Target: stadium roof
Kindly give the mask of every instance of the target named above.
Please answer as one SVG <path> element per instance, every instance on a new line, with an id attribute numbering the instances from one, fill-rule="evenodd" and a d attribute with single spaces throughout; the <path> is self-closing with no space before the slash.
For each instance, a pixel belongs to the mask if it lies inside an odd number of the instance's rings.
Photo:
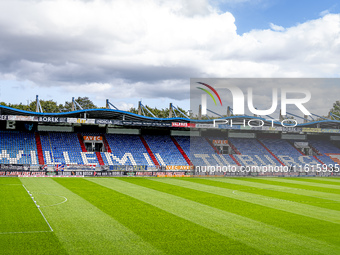
<path id="1" fill-rule="evenodd" d="M 48 113 L 34 112 L 22 110 L 0 105 L 0 111 L 1 115 L 10 115 L 31 116 L 35 116 L 58 117 L 81 118 L 87 117 L 85 118 L 106 119 L 110 119 L 132 121 L 146 121 L 157 122 L 161 121 L 172 122 L 174 121 L 179 122 L 190 122 L 190 118 L 182 118 L 178 117 L 174 118 L 159 118 L 149 117 L 125 111 L 110 109 L 88 109 L 57 113 Z"/>
<path id="2" fill-rule="evenodd" d="M 88 109 L 57 113 L 48 113 L 34 112 L 22 110 L 0 105 L 0 115 L 34 116 L 43 117 L 53 117 L 76 118 L 108 119 L 113 120 L 137 121 L 152 122 L 165 122 L 169 123 L 173 122 L 192 123 L 212 124 L 214 120 L 210 119 L 206 120 L 201 120 L 178 117 L 172 118 L 159 118 L 149 117 L 125 111 L 110 109 Z M 324 120 L 312 121 L 305 123 L 298 123 L 296 127 L 321 128 L 340 129 L 340 120 L 328 120 Z M 277 120 L 272 120 L 268 118 L 265 118 L 253 116 L 230 116 L 232 117 L 217 118 L 215 119 L 230 121 L 231 120 L 236 123 L 241 123 L 244 119 L 247 121 L 251 120 L 255 120 L 263 121 L 265 126 L 272 126 L 270 125 L 278 126 L 282 124 Z"/>

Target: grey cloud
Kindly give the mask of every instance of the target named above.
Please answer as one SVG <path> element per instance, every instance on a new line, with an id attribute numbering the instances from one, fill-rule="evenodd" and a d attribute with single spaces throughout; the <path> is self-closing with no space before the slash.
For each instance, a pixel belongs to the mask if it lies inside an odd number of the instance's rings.
<path id="1" fill-rule="evenodd" d="M 199 71 L 194 68 L 183 66 L 159 66 L 128 63 L 119 63 L 119 61 L 114 62 L 114 55 L 110 62 L 102 61 L 100 56 L 105 56 L 105 52 L 102 50 L 103 45 L 92 41 L 81 38 L 74 38 L 51 36 L 52 37 L 36 36 L 14 35 L 3 33 L 0 36 L 0 63 L 1 73 L 11 73 L 17 75 L 19 79 L 26 79 L 31 80 L 42 85 L 48 86 L 48 82 L 61 84 L 70 82 L 79 83 L 89 83 L 93 82 L 104 83 L 117 79 L 124 79 L 128 83 L 132 83 L 141 81 L 145 82 L 156 83 L 163 80 L 172 79 L 189 79 L 190 77 L 199 75 Z"/>

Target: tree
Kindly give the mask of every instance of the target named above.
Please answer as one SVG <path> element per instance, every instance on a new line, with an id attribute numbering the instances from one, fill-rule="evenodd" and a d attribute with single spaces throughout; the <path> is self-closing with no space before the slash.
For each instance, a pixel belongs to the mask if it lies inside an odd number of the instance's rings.
<path id="1" fill-rule="evenodd" d="M 10 104 L 10 103 L 6 106 L 13 108 L 21 110 L 30 111 L 31 111 L 28 105 L 23 105 L 22 103 L 18 104 Z"/>
<path id="2" fill-rule="evenodd" d="M 74 100 L 84 109 L 94 109 L 99 108 L 87 97 L 78 97 L 78 98 Z M 72 107 L 72 102 L 70 102 L 66 101 L 64 106 L 63 108 L 63 112 L 71 111 Z"/>
<path id="3" fill-rule="evenodd" d="M 136 114 L 138 114 L 138 109 L 134 108 L 135 107 L 131 107 L 129 111 L 130 112 Z"/>
<path id="4" fill-rule="evenodd" d="M 168 118 L 169 116 L 169 108 L 162 109 L 154 108 L 149 107 L 151 106 L 146 105 L 145 107 L 157 117 L 160 118 Z M 184 117 L 179 111 L 174 109 L 173 114 L 173 116 L 174 118 L 176 113 L 177 117 Z M 133 107 L 128 110 L 132 113 L 138 114 L 138 109 L 137 109 Z M 144 110 L 145 114 L 145 116 L 149 117 L 153 117 L 148 111 Z M 181 112 L 185 113 L 187 112 L 183 109 L 179 107 L 178 108 Z"/>
<path id="5" fill-rule="evenodd" d="M 340 116 L 340 101 L 336 101 L 333 105 L 333 107 L 334 108 L 330 109 L 329 116 L 331 112 L 332 113 L 336 115 Z M 333 118 L 336 118 L 334 119 L 339 120 L 340 118 L 333 116 Z"/>
<path id="6" fill-rule="evenodd" d="M 46 100 L 48 101 L 43 100 L 39 100 L 39 102 L 43 111 L 43 112 L 48 113 L 59 113 L 63 109 L 63 105 L 61 104 L 58 105 L 55 101 L 51 100 Z M 36 110 L 36 101 L 33 101 L 27 106 L 29 111 L 31 111 L 35 112 Z"/>
<path id="7" fill-rule="evenodd" d="M 65 104 L 60 104 L 58 105 L 56 101 L 50 100 L 39 100 L 43 112 L 48 113 L 55 113 L 71 111 L 72 102 L 65 102 Z M 29 105 L 25 105 L 21 103 L 19 104 L 10 104 L 12 103 L 7 104 L 4 102 L 0 102 L 0 105 L 6 106 L 17 109 L 22 110 L 35 112 L 36 110 L 36 101 L 32 101 Z M 97 108 L 97 106 L 87 97 L 79 97 L 75 100 L 77 101 L 79 105 L 81 105 L 83 109 L 90 109 Z"/>

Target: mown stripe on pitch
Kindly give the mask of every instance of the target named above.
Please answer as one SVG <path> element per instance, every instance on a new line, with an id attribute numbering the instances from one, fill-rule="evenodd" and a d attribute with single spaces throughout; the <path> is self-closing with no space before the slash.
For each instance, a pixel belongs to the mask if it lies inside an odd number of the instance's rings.
<path id="1" fill-rule="evenodd" d="M 166 211 L 128 195 L 124 194 L 130 187 L 121 181 L 113 182 L 114 187 L 124 192 L 118 192 L 114 190 L 100 185 L 94 182 L 90 182 L 88 178 L 84 179 L 68 179 L 57 179 L 56 181 L 68 189 L 80 196 L 130 229 L 146 241 L 168 254 L 200 254 L 204 253 L 219 254 L 242 254 L 263 253 L 240 242 L 230 239 L 225 236 L 210 230 L 192 222 L 172 214 Z M 95 180 L 104 180 L 101 177 Z M 142 187 L 136 186 L 135 187 L 142 189 Z M 116 179 L 112 178 L 110 180 L 114 181 Z M 135 191 L 139 194 L 139 189 Z"/>
<path id="2" fill-rule="evenodd" d="M 304 235 L 327 242 L 335 244 L 339 244 L 338 235 L 340 232 L 340 225 L 318 220 L 308 217 L 303 216 L 250 203 L 230 198 L 201 191 L 186 188 L 163 182 L 155 182 L 159 179 L 143 179 L 129 178 L 123 180 L 134 184 L 164 192 L 194 201 L 239 215 L 284 229 L 291 232 Z M 330 232 L 334 232 L 334 235 L 330 235 Z"/>
<path id="3" fill-rule="evenodd" d="M 257 221 L 232 213 L 209 206 L 187 199 L 130 183 L 126 179 L 108 178 L 89 178 L 88 180 L 122 193 L 162 209 L 166 211 L 217 232 L 235 240 L 242 242 L 247 245 L 271 254 L 287 254 L 288 249 L 290 254 L 315 253 L 327 254 L 339 251 L 339 246 L 332 245 L 325 242 L 294 233 Z"/>
<path id="4" fill-rule="evenodd" d="M 40 212 L 27 192 L 22 185 L 19 178 L 15 177 L 16 178 L 5 177 L 7 178 L 0 178 L 0 239 L 0 254 L 66 254 L 66 252 L 61 246 L 58 240 L 54 234 L 49 228 Z"/>
<path id="5" fill-rule="evenodd" d="M 340 186 L 340 178 L 338 181 L 334 178 L 330 179 L 326 179 L 323 177 L 313 177 L 309 178 L 305 177 L 299 177 L 298 179 L 296 178 L 288 178 L 286 179 L 293 180 L 298 180 L 304 182 L 320 183 L 328 185 L 336 185 Z"/>
<path id="6" fill-rule="evenodd" d="M 143 240 L 137 235 L 105 213 L 93 205 L 56 182 L 58 178 L 54 179 L 50 178 L 21 178 L 25 185 L 35 196 L 39 204 L 43 206 L 42 210 L 53 228 L 56 236 L 69 254 L 160 254 L 161 252 Z M 56 202 L 56 195 L 67 197 L 67 202 L 54 206 Z M 71 178 L 76 181 L 78 180 Z"/>
<path id="7" fill-rule="evenodd" d="M 188 188 L 207 192 L 212 194 L 219 195 L 259 205 L 292 213 L 313 218 L 318 220 L 322 220 L 338 224 L 340 223 L 339 212 L 334 210 L 303 204 L 295 202 L 288 202 L 283 200 L 275 199 L 264 196 L 241 191 L 234 192 L 234 189 L 228 189 L 229 184 L 220 182 L 210 181 L 210 182 L 203 179 L 190 178 L 176 179 L 163 179 L 159 178 L 154 180 L 158 181 L 173 184 L 179 186 Z M 203 183 L 205 184 L 199 184 L 199 182 Z"/>
<path id="8" fill-rule="evenodd" d="M 20 178 L 14 177 L 1 177 L 0 180 L 0 185 L 5 184 L 3 185 L 10 184 L 17 184 L 22 185 L 22 184 L 19 179 Z"/>
<path id="9" fill-rule="evenodd" d="M 316 206 L 333 210 L 340 210 L 340 196 L 336 194 L 300 189 L 283 186 L 274 185 L 255 182 L 252 181 L 248 178 L 239 179 L 233 178 L 209 178 L 208 180 L 226 183 L 229 183 L 228 188 L 245 192 L 267 196 L 269 198 L 286 200 L 288 202 L 296 202 Z"/>
<path id="10" fill-rule="evenodd" d="M 322 177 L 322 179 L 323 181 L 339 183 L 340 181 L 340 176 L 335 176 L 333 177 Z"/>
<path id="11" fill-rule="evenodd" d="M 314 197 L 324 199 L 340 202 L 340 196 L 337 194 L 325 192 L 310 190 L 303 189 L 299 188 L 290 187 L 283 184 L 275 183 L 277 182 L 271 183 L 267 183 L 259 182 L 257 178 L 208 178 L 211 180 L 221 181 L 230 183 L 234 184 L 245 185 L 252 187 L 260 187 L 264 189 L 271 189 L 276 191 L 280 191 L 294 194 Z M 268 182 L 272 180 L 272 178 L 268 178 Z"/>
<path id="12" fill-rule="evenodd" d="M 18 254 L 35 255 L 43 255 L 47 254 L 52 255 L 61 255 L 68 254 L 66 251 L 61 245 L 59 241 L 54 232 L 44 232 L 40 233 L 31 233 L 9 234 L 5 234 L 0 236 L 0 252 L 2 255 L 9 254 L 14 255 Z"/>
<path id="13" fill-rule="evenodd" d="M 288 187 L 292 187 L 304 189 L 330 193 L 339 194 L 340 194 L 340 186 L 336 185 L 329 184 L 313 183 L 308 183 L 301 181 L 291 180 L 284 178 L 254 178 L 251 180 L 266 183 L 276 183 L 279 185 L 284 185 Z"/>
<path id="14" fill-rule="evenodd" d="M 22 185 L 14 185 L 8 184 L 6 185 L 0 185 L 0 220 L 0 232 L 15 232 L 38 231 L 50 231 L 50 230 L 43 217 L 40 213 L 37 207 L 32 199 L 25 189 Z"/>

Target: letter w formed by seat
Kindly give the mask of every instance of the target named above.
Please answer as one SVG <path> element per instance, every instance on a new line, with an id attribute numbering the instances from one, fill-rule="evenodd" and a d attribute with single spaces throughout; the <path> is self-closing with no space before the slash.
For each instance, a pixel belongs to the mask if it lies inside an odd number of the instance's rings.
<path id="1" fill-rule="evenodd" d="M 105 154 L 107 161 L 109 165 L 114 165 L 113 160 L 117 162 L 121 165 L 126 165 L 126 161 L 127 163 L 129 159 L 132 165 L 137 165 L 133 156 L 131 153 L 125 153 L 123 157 L 121 158 L 120 158 L 116 156 L 111 153 L 107 152 L 105 152 Z"/>
<path id="2" fill-rule="evenodd" d="M 10 155 L 7 152 L 7 150 L 2 150 L 0 156 L 0 160 L 5 159 L 9 160 L 11 164 L 12 163 L 17 164 L 18 160 L 20 160 L 22 157 L 24 153 L 23 150 L 19 150 L 17 155 L 15 156 L 17 157 L 11 158 L 10 159 Z"/>

